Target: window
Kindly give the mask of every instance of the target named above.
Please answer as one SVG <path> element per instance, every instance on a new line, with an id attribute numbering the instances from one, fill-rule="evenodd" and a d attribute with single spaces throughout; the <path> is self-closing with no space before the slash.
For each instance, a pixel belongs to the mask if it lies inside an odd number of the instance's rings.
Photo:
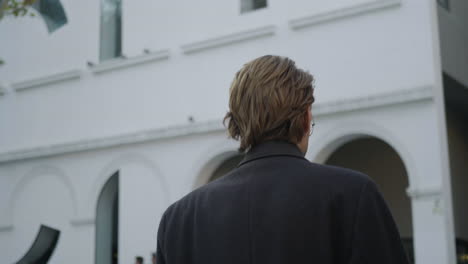
<path id="1" fill-rule="evenodd" d="M 439 5 L 440 6 L 448 11 L 449 11 L 449 0 L 437 0 L 437 1 Z"/>
<path id="2" fill-rule="evenodd" d="M 243 13 L 251 11 L 258 9 L 267 7 L 267 0 L 241 0 L 241 13 Z"/>
<path id="3" fill-rule="evenodd" d="M 121 45 L 122 40 L 121 27 L 121 0 L 101 0 L 101 16 L 100 39 L 100 60 L 102 61 L 118 57 L 121 55 Z"/>

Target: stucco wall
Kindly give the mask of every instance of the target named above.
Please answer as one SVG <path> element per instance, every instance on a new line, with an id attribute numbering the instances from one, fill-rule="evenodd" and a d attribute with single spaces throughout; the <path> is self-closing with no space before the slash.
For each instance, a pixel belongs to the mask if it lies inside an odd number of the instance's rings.
<path id="1" fill-rule="evenodd" d="M 7 150 L 67 142 L 79 139 L 94 138 L 188 123 L 188 116 L 193 116 L 196 122 L 221 119 L 226 111 L 229 85 L 236 71 L 246 62 L 258 56 L 270 53 L 288 56 L 296 60 L 297 64 L 317 76 L 316 100 L 327 102 L 416 88 L 434 83 L 432 34 L 430 26 L 430 5 L 425 1 L 401 1 L 389 0 L 355 1 L 348 0 L 312 2 L 296 0 L 288 3 L 277 0 L 269 1 L 268 8 L 240 16 L 237 0 L 227 4 L 212 0 L 201 3 L 185 1 L 182 8 L 180 3 L 159 3 L 147 1 L 124 1 L 123 18 L 124 53 L 131 59 L 142 54 L 144 47 L 153 51 L 168 49 L 168 58 L 95 74 L 86 65 L 87 60 L 96 62 L 98 56 L 99 2 L 63 0 L 70 23 L 49 36 L 42 22 L 26 18 L 18 20 L 7 19 L 0 24 L 0 35 L 9 37 L 2 39 L 2 48 L 6 65 L 0 67 L 0 80 L 9 92 L 0 97 L 0 124 L 3 128 L 0 140 L 0 149 Z M 65 81 L 18 90 L 23 81 L 69 71 L 75 69 L 79 70 L 79 76 Z M 200 41 L 213 45 L 220 41 L 224 43 L 198 52 L 186 53 L 187 47 Z M 239 40 L 238 33 L 247 31 L 254 38 Z M 304 24 L 302 28 L 295 28 L 299 22 Z"/>
<path id="2" fill-rule="evenodd" d="M 407 167 L 410 188 L 415 199 L 412 207 L 417 260 L 421 263 L 443 263 L 448 259 L 446 233 L 450 228 L 437 201 L 442 189 L 441 149 L 433 91 L 440 88 L 435 81 L 434 49 L 431 10 L 432 1 L 385 0 L 353 1 L 268 1 L 268 8 L 240 16 L 238 2 L 223 3 L 213 0 L 203 2 L 165 3 L 150 1 L 124 1 L 123 52 L 129 57 L 110 64 L 101 64 L 91 68 L 86 66 L 87 61 L 97 62 L 99 46 L 99 1 L 63 0 L 70 23 L 52 35 L 47 35 L 43 23 L 29 19 L 5 20 L 0 23 L 1 47 L 7 65 L 0 67 L 0 84 L 5 92 L 0 98 L 0 262 L 12 263 L 27 249 L 41 221 L 45 221 L 63 230 L 59 252 L 52 257 L 51 263 L 94 263 L 94 221 L 97 198 L 108 177 L 118 170 L 122 172 L 120 241 L 122 262 L 131 262 L 135 254 L 147 257 L 155 247 L 155 232 L 159 218 L 166 207 L 206 180 L 206 172 L 212 173 L 221 161 L 217 157 L 235 152 L 236 146 L 219 127 L 202 130 L 198 125 L 213 120 L 220 122 L 227 109 L 228 87 L 235 72 L 249 59 L 268 53 L 290 56 L 303 68 L 315 75 L 317 104 L 326 103 L 316 111 L 317 126 L 311 139 L 308 158 L 316 160 L 350 137 L 368 135 L 382 138 L 396 149 Z M 144 48 L 155 51 L 168 49 L 155 60 L 153 52 L 138 58 Z M 50 204 L 50 209 L 32 215 L 42 204 Z M 130 139 L 112 136 L 131 133 Z M 156 129 L 162 137 L 149 137 Z M 194 116 L 195 123 L 188 122 L 188 116 Z M 107 71 L 97 72 L 104 67 L 110 67 Z M 202 50 L 193 50 L 198 46 L 205 46 Z"/>
<path id="3" fill-rule="evenodd" d="M 136 254 L 148 258 L 151 251 L 155 251 L 156 231 L 160 216 L 167 206 L 192 190 L 198 185 L 221 164 L 224 159 L 236 152 L 237 144 L 228 138 L 224 130 L 215 129 L 211 132 L 197 133 L 191 135 L 168 137 L 164 139 L 65 154 L 0 164 L 0 187 L 3 191 L 0 206 L 4 211 L 0 212 L 0 247 L 9 251 L 1 250 L 1 262 L 12 263 L 28 248 L 39 224 L 44 218 L 50 225 L 61 228 L 60 254 L 52 256 L 51 263 L 93 263 L 95 234 L 94 221 L 96 206 L 100 191 L 109 177 L 116 171 L 120 172 L 120 224 L 119 228 L 120 256 L 123 262 L 131 262 Z M 436 135 L 436 124 L 432 114 L 433 101 L 427 101 L 352 111 L 348 113 L 316 116 L 317 126 L 311 139 L 308 158 L 315 159 L 320 152 L 328 151 L 330 144 L 346 135 L 365 134 L 382 138 L 394 147 L 407 164 L 410 188 L 423 189 L 433 186 L 439 181 L 437 146 L 431 143 Z M 442 215 L 433 210 L 433 201 L 421 201 L 429 208 L 421 207 L 413 208 L 415 228 L 414 236 L 424 238 L 419 246 L 423 251 L 422 259 L 437 261 L 445 257 L 440 249 L 443 235 L 440 225 Z M 29 214 L 43 204 L 50 204 L 51 209 L 44 210 L 44 214 Z M 428 247 L 440 248 L 429 254 L 423 250 Z M 73 252 L 66 251 L 73 245 Z M 25 178 L 31 179 L 31 186 Z M 71 260 L 68 256 L 78 256 Z M 43 193 L 48 195 L 37 197 Z M 60 176 L 46 176 L 51 174 Z"/>

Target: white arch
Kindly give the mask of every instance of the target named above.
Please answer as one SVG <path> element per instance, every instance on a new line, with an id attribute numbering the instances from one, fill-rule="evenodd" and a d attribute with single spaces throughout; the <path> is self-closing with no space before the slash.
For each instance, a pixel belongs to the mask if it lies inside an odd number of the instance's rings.
<path id="1" fill-rule="evenodd" d="M 162 190 L 165 204 L 168 204 L 170 200 L 170 196 L 167 183 L 160 170 L 157 166 L 152 160 L 141 154 L 133 153 L 127 153 L 117 157 L 113 160 L 106 166 L 102 169 L 98 176 L 93 183 L 87 201 L 86 205 L 89 205 L 85 208 L 86 210 L 84 218 L 89 218 L 94 219 L 95 215 L 95 209 L 102 189 L 108 180 L 115 172 L 120 170 L 124 166 L 130 164 L 137 164 L 142 166 L 150 170 L 160 185 Z"/>
<path id="2" fill-rule="evenodd" d="M 239 145 L 236 141 L 223 138 L 215 142 L 205 151 L 201 154 L 199 159 L 195 163 L 191 171 L 195 172 L 195 177 L 193 185 L 195 188 L 199 187 L 208 182 L 210 177 L 217 168 L 226 160 L 234 156 L 239 154 L 238 149 Z"/>
<path id="3" fill-rule="evenodd" d="M 22 176 L 20 180 L 16 184 L 12 192 L 8 202 L 7 212 L 4 214 L 7 220 L 6 224 L 10 227 L 14 226 L 13 225 L 13 219 L 12 219 L 16 203 L 16 202 L 21 194 L 22 189 L 32 180 L 37 177 L 44 175 L 48 175 L 56 177 L 67 189 L 71 199 L 72 203 L 72 207 L 73 215 L 70 217 L 72 218 L 76 217 L 78 213 L 78 206 L 77 201 L 76 192 L 71 181 L 64 171 L 58 167 L 50 165 L 38 165 L 29 170 L 29 172 Z"/>
<path id="4" fill-rule="evenodd" d="M 323 134 L 324 136 L 315 140 L 313 144 L 310 144 L 309 151 L 307 155 L 308 159 L 318 163 L 324 163 L 333 152 L 346 143 L 359 138 L 368 137 L 375 137 L 385 142 L 395 150 L 402 160 L 407 171 L 409 187 L 407 188 L 412 189 L 418 187 L 416 166 L 415 167 L 410 153 L 396 135 L 395 135 L 389 130 L 369 122 L 344 122 L 333 127 Z"/>

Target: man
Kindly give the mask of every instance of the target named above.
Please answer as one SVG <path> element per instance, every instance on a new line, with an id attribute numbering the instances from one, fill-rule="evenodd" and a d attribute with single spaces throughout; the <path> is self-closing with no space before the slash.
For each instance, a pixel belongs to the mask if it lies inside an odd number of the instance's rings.
<path id="1" fill-rule="evenodd" d="M 230 136 L 240 142 L 240 151 L 247 151 L 245 158 L 235 169 L 223 177 L 194 191 L 169 207 L 164 214 L 160 223 L 158 234 L 157 255 L 158 263 L 176 264 L 209 263 L 215 264 L 246 263 L 341 263 L 354 264 L 377 263 L 381 264 L 392 263 L 404 264 L 408 263 L 396 226 L 386 205 L 374 182 L 365 175 L 351 170 L 311 163 L 304 158 L 313 124 L 311 108 L 313 101 L 313 76 L 297 68 L 291 59 L 275 56 L 263 56 L 248 63 L 236 74 L 230 89 L 229 111 L 225 118 Z"/>

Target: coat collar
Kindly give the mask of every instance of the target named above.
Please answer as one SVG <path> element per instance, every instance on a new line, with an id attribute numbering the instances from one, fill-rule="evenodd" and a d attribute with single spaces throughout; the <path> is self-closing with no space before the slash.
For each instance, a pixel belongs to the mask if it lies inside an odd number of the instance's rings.
<path id="1" fill-rule="evenodd" d="M 305 159 L 303 154 L 295 144 L 285 141 L 268 141 L 260 144 L 256 146 L 249 150 L 243 159 L 238 166 L 242 166 L 242 165 L 251 161 L 263 158 L 274 156 L 291 156 L 300 158 Z"/>

